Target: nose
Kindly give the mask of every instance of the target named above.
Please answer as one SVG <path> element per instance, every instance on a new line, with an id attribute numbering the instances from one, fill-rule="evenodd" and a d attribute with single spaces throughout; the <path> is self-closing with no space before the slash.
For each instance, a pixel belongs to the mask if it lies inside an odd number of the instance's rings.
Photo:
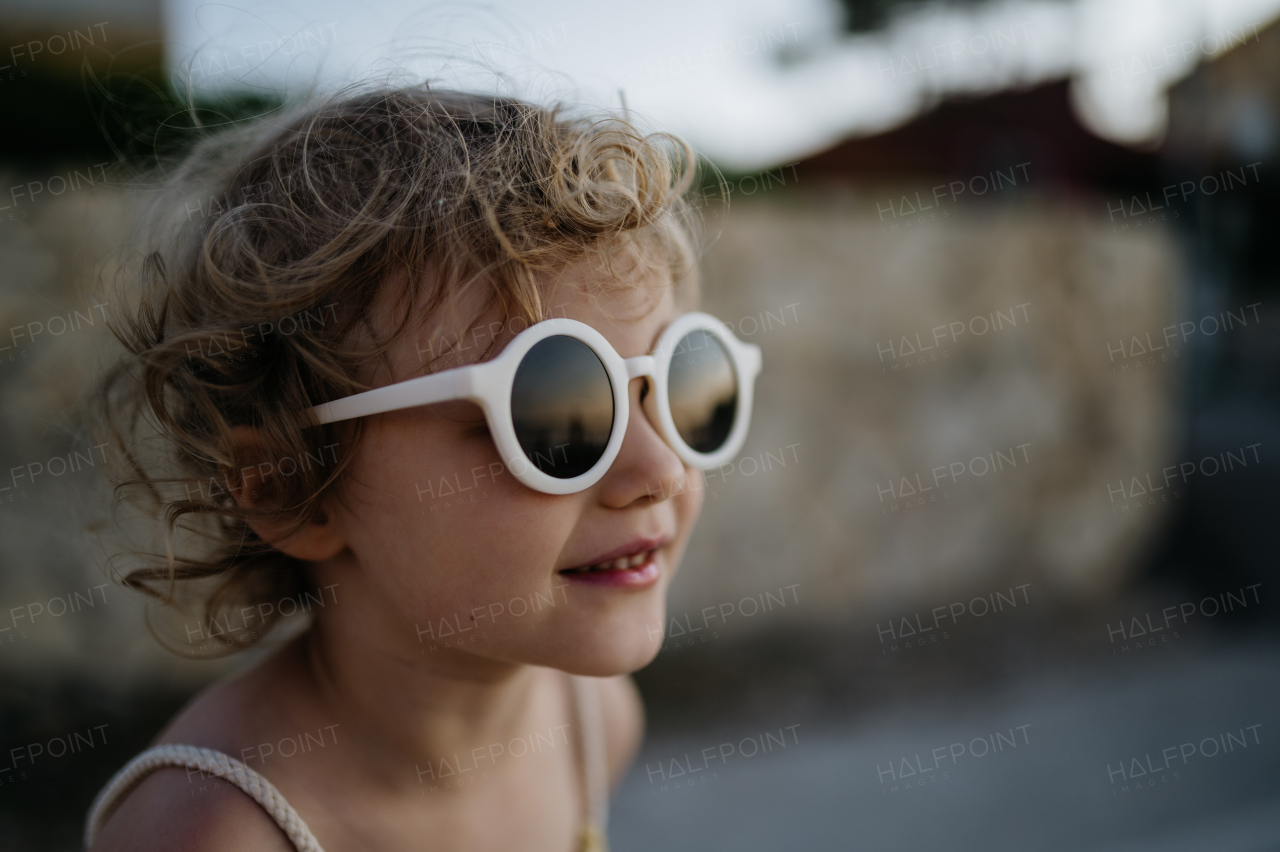
<path id="1" fill-rule="evenodd" d="M 618 456 L 601 482 L 601 501 L 610 508 L 624 508 L 640 501 L 645 505 L 663 501 L 686 490 L 686 468 L 681 460 L 663 438 L 646 412 L 642 397 L 647 386 L 645 378 L 637 378 L 630 381 L 628 388 L 630 413 L 626 430 Z"/>

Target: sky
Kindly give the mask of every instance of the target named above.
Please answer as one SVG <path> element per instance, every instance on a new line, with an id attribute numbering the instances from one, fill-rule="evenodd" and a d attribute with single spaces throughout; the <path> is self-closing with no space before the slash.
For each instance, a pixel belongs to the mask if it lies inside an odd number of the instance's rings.
<path id="1" fill-rule="evenodd" d="M 720 166 L 745 172 L 794 161 L 852 135 L 871 134 L 897 126 L 949 93 L 982 93 L 1070 76 L 1076 113 L 1095 134 L 1128 145 L 1158 142 L 1167 121 L 1166 88 L 1232 46 L 1252 43 L 1280 11 L 1280 0 L 997 0 L 974 8 L 920 8 L 897 18 L 879 32 L 855 36 L 841 33 L 835 0 L 647 0 L 643 4 L 593 0 L 427 4 L 405 0 L 273 0 L 259 3 L 167 0 L 163 12 L 171 72 L 193 90 L 203 92 L 266 88 L 297 96 L 355 81 L 432 82 L 438 85 L 492 91 L 588 110 L 626 108 L 647 127 L 677 132 Z"/>

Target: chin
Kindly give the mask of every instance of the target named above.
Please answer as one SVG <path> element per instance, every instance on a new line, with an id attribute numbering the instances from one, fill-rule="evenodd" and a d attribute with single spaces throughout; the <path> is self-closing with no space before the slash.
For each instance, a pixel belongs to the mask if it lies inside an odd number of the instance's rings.
<path id="1" fill-rule="evenodd" d="M 586 653 L 573 655 L 549 664 L 552 667 L 576 675 L 604 678 L 633 673 L 651 663 L 658 653 L 660 646 L 649 648 L 637 648 L 634 653 L 620 653 L 616 651 L 605 653 Z"/>
<path id="2" fill-rule="evenodd" d="M 632 673 L 650 664 L 661 650 L 664 632 L 658 625 L 662 625 L 666 607 L 660 604 L 657 609 L 646 607 L 643 614 L 628 614 L 624 617 L 615 616 L 603 622 L 564 631 L 552 641 L 544 645 L 545 652 L 529 662 L 583 676 L 608 677 Z"/>

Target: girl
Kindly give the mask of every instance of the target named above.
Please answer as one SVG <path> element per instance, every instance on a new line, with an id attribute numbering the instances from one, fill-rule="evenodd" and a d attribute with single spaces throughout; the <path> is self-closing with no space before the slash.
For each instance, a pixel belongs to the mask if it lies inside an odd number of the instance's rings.
<path id="1" fill-rule="evenodd" d="M 600 850 L 607 792 L 638 750 L 642 709 L 628 674 L 652 661 L 661 643 L 665 596 L 701 507 L 700 469 L 728 461 L 744 440 L 759 355 L 708 315 L 684 312 L 696 286 L 684 194 L 692 179 L 690 150 L 666 136 L 642 136 L 624 119 L 579 120 L 517 100 L 411 88 L 344 93 L 273 124 L 262 122 L 203 141 L 176 170 L 156 220 L 160 240 L 143 256 L 131 318 L 116 331 L 129 352 L 101 387 L 105 418 L 132 475 L 117 487 L 143 496 L 163 535 L 149 561 L 126 573 L 127 585 L 200 613 L 175 634 L 202 652 L 244 649 L 299 609 L 312 612 L 307 628 L 251 669 L 198 695 L 100 794 L 87 818 L 86 845 L 95 850 Z"/>

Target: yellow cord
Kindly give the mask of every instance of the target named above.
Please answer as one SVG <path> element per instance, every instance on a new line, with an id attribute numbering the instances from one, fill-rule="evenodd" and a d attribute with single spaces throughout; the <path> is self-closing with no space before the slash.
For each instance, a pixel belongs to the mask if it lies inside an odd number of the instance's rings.
<path id="1" fill-rule="evenodd" d="M 608 852 L 607 841 L 604 835 L 594 823 L 589 823 L 582 828 L 578 848 L 579 852 Z"/>

